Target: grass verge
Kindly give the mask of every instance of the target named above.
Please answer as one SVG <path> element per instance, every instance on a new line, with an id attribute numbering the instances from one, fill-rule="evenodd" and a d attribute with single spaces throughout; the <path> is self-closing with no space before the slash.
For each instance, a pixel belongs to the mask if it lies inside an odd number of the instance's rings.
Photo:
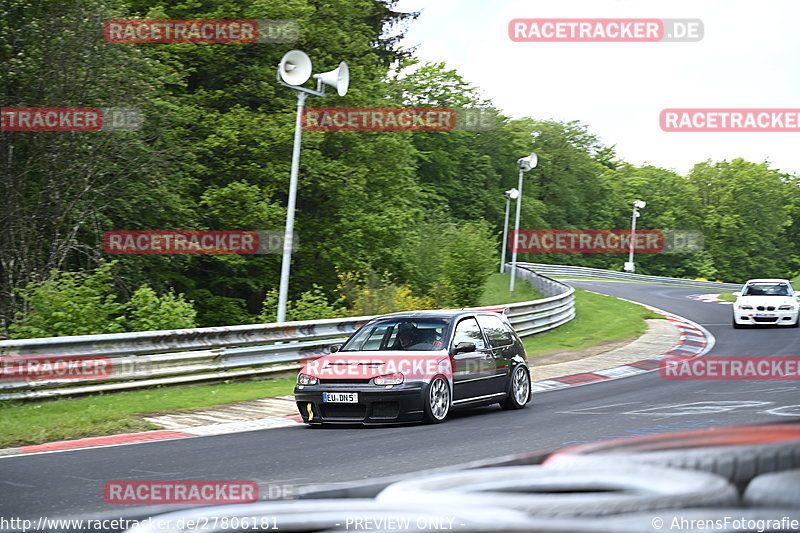
<path id="1" fill-rule="evenodd" d="M 199 408 L 246 400 L 291 394 L 295 378 L 281 378 L 276 380 L 236 382 L 202 385 L 190 385 L 72 398 L 25 403 L 13 401 L 0 402 L 0 448 L 104 435 L 150 430 L 156 427 L 137 416 L 146 413 L 183 409 Z"/>
<path id="2" fill-rule="evenodd" d="M 606 278 L 583 277 L 579 278 L 575 277 L 549 276 L 553 279 L 560 280 L 593 281 L 617 281 L 627 283 L 637 283 L 654 285 L 685 288 L 701 289 L 703 288 L 691 285 L 683 285 L 678 282 L 672 283 L 661 283 L 637 280 L 617 280 Z"/>
<path id="3" fill-rule="evenodd" d="M 611 341 L 633 340 L 647 331 L 646 318 L 665 318 L 639 305 L 612 297 L 576 289 L 575 296 L 577 313 L 576 318 L 554 330 L 527 337 L 523 340 L 528 356 L 533 357 L 549 352 L 567 350 L 579 350 Z"/>
<path id="4" fill-rule="evenodd" d="M 717 298 L 724 301 L 729 302 L 735 302 L 737 298 L 733 293 L 722 293 L 717 295 Z"/>
<path id="5" fill-rule="evenodd" d="M 543 296 L 525 281 L 518 278 L 516 280 L 514 292 L 509 292 L 510 274 L 501 273 L 494 273 L 488 279 L 485 286 L 483 294 L 479 301 L 478 306 L 487 306 L 505 303 L 515 303 L 528 301 L 543 298 Z"/>

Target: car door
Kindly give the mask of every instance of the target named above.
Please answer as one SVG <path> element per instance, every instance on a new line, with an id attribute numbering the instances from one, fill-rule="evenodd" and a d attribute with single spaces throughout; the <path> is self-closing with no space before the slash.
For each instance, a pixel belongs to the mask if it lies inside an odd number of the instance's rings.
<path id="1" fill-rule="evenodd" d="M 493 355 L 484 338 L 483 333 L 475 317 L 470 316 L 461 319 L 456 325 L 450 348 L 451 355 L 458 343 L 469 342 L 475 344 L 476 350 L 471 352 L 464 352 L 452 355 L 454 371 L 453 376 L 454 389 L 453 396 L 454 403 L 473 398 L 490 394 L 491 367 L 494 361 Z"/>
<path id="2" fill-rule="evenodd" d="M 478 315 L 478 321 L 488 341 L 492 357 L 489 373 L 491 378 L 487 383 L 491 393 L 506 392 L 508 388 L 508 381 L 514 356 L 516 351 L 513 335 L 508 326 L 498 315 Z"/>

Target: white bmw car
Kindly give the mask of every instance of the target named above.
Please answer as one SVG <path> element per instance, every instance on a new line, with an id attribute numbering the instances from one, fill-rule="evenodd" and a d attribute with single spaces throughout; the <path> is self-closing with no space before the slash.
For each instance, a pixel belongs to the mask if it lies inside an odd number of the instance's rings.
<path id="1" fill-rule="evenodd" d="M 733 293 L 738 297 L 733 306 L 733 327 L 738 329 L 750 325 L 773 325 L 797 327 L 800 325 L 800 293 L 793 290 L 791 282 L 785 279 L 752 279 L 747 282 L 741 292 Z"/>

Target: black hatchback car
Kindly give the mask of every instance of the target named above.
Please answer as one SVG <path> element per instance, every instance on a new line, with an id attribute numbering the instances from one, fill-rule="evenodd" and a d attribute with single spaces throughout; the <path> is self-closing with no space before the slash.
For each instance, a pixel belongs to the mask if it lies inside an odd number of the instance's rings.
<path id="1" fill-rule="evenodd" d="M 498 403 L 505 409 L 521 409 L 531 398 L 531 379 L 522 342 L 502 312 L 477 310 L 447 310 L 396 313 L 373 319 L 359 329 L 338 350 L 333 346 L 333 353 L 306 362 L 298 377 L 294 395 L 302 420 L 311 425 L 333 424 L 379 424 L 422 421 L 437 423 L 444 421 L 452 408 Z"/>

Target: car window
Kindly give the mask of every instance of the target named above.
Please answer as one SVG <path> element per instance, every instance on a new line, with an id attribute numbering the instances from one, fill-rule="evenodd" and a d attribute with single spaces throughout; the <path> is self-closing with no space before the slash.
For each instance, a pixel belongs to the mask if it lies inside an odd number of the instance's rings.
<path id="1" fill-rule="evenodd" d="M 382 341 L 386 335 L 387 332 L 394 324 L 379 324 L 372 327 L 370 327 L 361 335 L 353 339 L 354 342 L 346 347 L 348 351 L 353 350 L 357 351 L 376 350 L 380 350 Z"/>
<path id="2" fill-rule="evenodd" d="M 499 317 L 495 316 L 486 315 L 484 316 L 479 316 L 478 320 L 485 333 L 491 347 L 498 347 L 507 346 L 513 343 L 513 337 L 506 324 Z"/>
<path id="3" fill-rule="evenodd" d="M 466 318 L 458 323 L 454 335 L 453 346 L 457 346 L 460 342 L 470 342 L 474 343 L 477 349 L 485 349 L 486 345 L 481 331 L 477 321 L 473 318 Z"/>
<path id="4" fill-rule="evenodd" d="M 744 296 L 789 296 L 790 292 L 789 288 L 786 284 L 780 283 L 782 284 L 773 283 L 769 284 L 765 283 L 761 283 L 757 284 L 753 284 L 748 286 L 743 293 Z"/>
<path id="5" fill-rule="evenodd" d="M 387 349 L 416 350 L 437 350 L 442 348 L 441 338 L 443 333 L 444 328 L 444 324 L 418 324 L 408 334 L 408 339 L 404 348 L 398 337 L 401 333 L 397 327 L 387 341 Z"/>
<path id="6" fill-rule="evenodd" d="M 342 347 L 340 351 L 370 351 L 393 350 L 437 350 L 442 348 L 441 339 L 447 324 L 446 320 L 434 319 L 422 320 L 399 318 L 388 320 L 382 320 L 365 326 L 352 336 Z M 403 330 L 407 336 L 405 344 L 401 343 L 398 337 Z"/>

